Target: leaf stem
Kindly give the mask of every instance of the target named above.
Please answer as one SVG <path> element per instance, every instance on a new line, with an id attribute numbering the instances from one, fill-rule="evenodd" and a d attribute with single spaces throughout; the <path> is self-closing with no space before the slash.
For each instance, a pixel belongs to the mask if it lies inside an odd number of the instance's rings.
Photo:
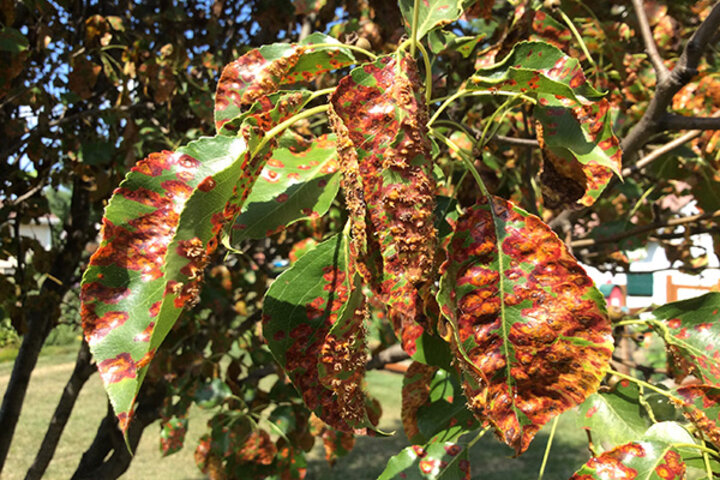
<path id="1" fill-rule="evenodd" d="M 418 41 L 417 46 L 420 50 L 422 55 L 425 67 L 425 99 L 427 104 L 429 105 L 431 101 L 432 93 L 432 68 L 428 53 L 424 46 Z"/>
<path id="2" fill-rule="evenodd" d="M 468 450 L 474 446 L 490 429 L 492 425 L 488 425 L 479 432 L 477 436 L 470 441 L 467 446 L 467 450 Z"/>
<path id="3" fill-rule="evenodd" d="M 330 94 L 334 92 L 336 88 L 337 87 L 330 87 L 323 89 L 314 91 L 310 96 L 309 101 L 321 96 Z"/>
<path id="4" fill-rule="evenodd" d="M 587 58 L 589 63 L 597 70 L 597 65 L 592 57 L 589 52 L 586 45 L 578 31 L 574 25 L 571 19 L 567 16 L 563 10 L 558 9 L 560 15 L 572 33 L 578 43 L 579 43 L 580 47 Z"/>
<path id="5" fill-rule="evenodd" d="M 298 121 L 316 114 L 325 112 L 330 108 L 329 104 L 326 104 L 308 109 L 293 116 L 277 125 L 268 131 L 262 138 L 250 155 L 254 158 L 267 144 L 271 140 L 280 133 Z"/>
<path id="6" fill-rule="evenodd" d="M 311 44 L 304 47 L 309 49 L 318 48 L 336 48 L 340 49 L 344 48 L 361 53 L 366 56 L 373 60 L 377 60 L 377 55 L 367 50 L 357 46 L 353 45 L 338 43 L 319 43 L 315 44 Z"/>
<path id="7" fill-rule="evenodd" d="M 452 102 L 461 97 L 466 96 L 508 96 L 522 98 L 534 104 L 536 101 L 531 98 L 516 92 L 497 90 L 499 91 L 479 90 L 465 90 L 463 89 L 450 96 L 431 100 L 430 103 L 435 103 L 442 100 L 443 102 L 430 119 L 427 124 L 429 128 L 437 119 L 440 115 Z"/>
<path id="8" fill-rule="evenodd" d="M 624 374 L 615 370 L 611 368 L 608 368 L 607 371 L 608 374 L 617 376 L 621 378 L 625 379 L 642 386 L 662 395 L 675 402 L 684 403 L 684 401 L 671 393 L 667 391 L 661 389 L 651 384 L 644 381 L 638 379 L 629 375 Z"/>
<path id="9" fill-rule="evenodd" d="M 543 458 L 539 472 L 538 476 L 538 480 L 542 480 L 545 470 L 546 466 L 553 440 L 559 420 L 559 416 L 556 416 L 553 421 L 551 428 L 550 434 L 548 440 Z"/>
<path id="10" fill-rule="evenodd" d="M 417 30 L 419 18 L 419 0 L 414 0 L 413 11 L 413 16 L 411 28 L 411 37 L 410 54 L 413 58 L 415 55 L 415 51 L 417 43 Z"/>
<path id="11" fill-rule="evenodd" d="M 712 469 L 710 464 L 709 453 L 709 452 L 703 450 L 702 453 L 703 461 L 708 479 L 712 479 Z M 703 448 L 707 448 L 706 443 L 704 439 L 701 439 L 702 445 Z M 717 456 L 717 453 L 713 455 Z"/>
<path id="12" fill-rule="evenodd" d="M 702 452 L 718 457 L 720 454 L 719 452 L 708 447 L 704 445 L 699 445 L 691 443 L 672 443 L 671 446 L 677 448 L 691 448 L 696 449 Z"/>

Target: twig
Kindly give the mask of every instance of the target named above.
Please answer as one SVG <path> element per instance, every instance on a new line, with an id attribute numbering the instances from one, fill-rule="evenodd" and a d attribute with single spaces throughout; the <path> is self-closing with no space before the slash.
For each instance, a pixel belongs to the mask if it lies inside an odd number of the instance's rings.
<path id="1" fill-rule="evenodd" d="M 639 171 L 660 157 L 700 135 L 703 131 L 699 130 L 692 130 L 656 149 L 639 160 L 635 165 L 626 168 L 622 170 L 623 177 L 627 177 L 633 173 Z"/>
<path id="2" fill-rule="evenodd" d="M 661 132 L 666 127 L 664 122 L 667 116 L 667 110 L 675 94 L 696 75 L 699 62 L 708 45 L 720 26 L 720 1 L 713 6 L 710 13 L 694 33 L 685 46 L 673 70 L 664 77 L 659 77 L 655 93 L 640 121 L 634 126 L 623 140 L 621 145 L 625 163 L 633 161 L 641 147 L 655 134 Z"/>
<path id="3" fill-rule="evenodd" d="M 687 130 L 691 129 L 696 130 L 716 130 L 720 129 L 720 118 L 716 116 L 706 117 L 694 117 L 672 114 L 665 114 L 660 120 L 660 128 L 663 130 Z"/>
<path id="4" fill-rule="evenodd" d="M 403 350 L 400 344 L 395 344 L 375 354 L 367 364 L 366 367 L 367 370 L 379 369 L 383 368 L 387 364 L 399 362 L 409 358 L 408 354 Z"/>
<path id="5" fill-rule="evenodd" d="M 689 216 L 669 219 L 665 222 L 655 222 L 650 224 L 637 227 L 617 234 L 596 238 L 585 238 L 572 241 L 569 245 L 573 248 L 587 247 L 607 243 L 614 243 L 626 238 L 646 232 L 666 227 L 678 226 L 696 222 L 713 218 L 720 218 L 720 210 L 717 211 Z"/>
<path id="6" fill-rule="evenodd" d="M 664 64 L 664 62 L 659 52 L 651 30 L 648 18 L 643 4 L 643 0 L 632 0 L 632 2 L 636 15 L 645 47 L 656 74 L 658 80 L 658 84 L 665 81 L 670 74 L 670 72 Z"/>

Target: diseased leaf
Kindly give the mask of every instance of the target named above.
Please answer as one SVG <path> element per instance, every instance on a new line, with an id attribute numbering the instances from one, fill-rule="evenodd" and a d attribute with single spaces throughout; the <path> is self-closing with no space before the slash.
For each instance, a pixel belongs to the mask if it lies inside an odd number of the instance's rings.
<path id="1" fill-rule="evenodd" d="M 276 92 L 281 86 L 309 80 L 322 73 L 353 64 L 355 60 L 350 50 L 336 47 L 327 46 L 310 49 L 311 44 L 328 43 L 342 45 L 337 40 L 319 33 L 312 33 L 299 44 L 278 43 L 254 49 L 227 65 L 223 70 L 217 89 L 215 99 L 215 123 L 218 131 L 227 122 L 238 116 L 257 100 L 266 95 Z"/>
<path id="2" fill-rule="evenodd" d="M 684 402 L 680 406 L 684 414 L 702 433 L 716 448 L 720 449 L 720 387 L 708 385 L 691 385 L 678 388 L 677 393 Z"/>
<path id="3" fill-rule="evenodd" d="M 435 436 L 428 442 L 422 445 L 410 445 L 389 460 L 385 469 L 377 480 L 387 480 L 399 478 L 410 480 L 442 479 L 446 480 L 455 479 L 469 480 L 471 477 L 468 456 L 468 439 L 462 437 L 470 431 L 464 426 L 457 425 Z"/>
<path id="4" fill-rule="evenodd" d="M 499 436 L 519 453 L 525 451 L 537 431 L 553 417 L 582 402 L 597 389 L 610 360 L 613 341 L 602 295 L 594 286 L 592 281 L 551 229 L 538 218 L 501 199 L 494 197 L 492 210 L 487 202 L 469 208 L 459 219 L 448 249 L 448 259 L 444 265 L 438 300 L 455 333 L 452 339 L 457 361 L 463 373 L 463 387 L 472 411 L 481 421 L 487 419 L 495 428 Z"/>
<path id="5" fill-rule="evenodd" d="M 418 409 L 427 403 L 430 397 L 430 383 L 438 367 L 426 365 L 418 362 L 412 362 L 406 371 L 404 375 L 402 391 L 402 400 L 401 417 L 404 430 L 408 439 L 413 443 L 417 444 L 424 440 L 417 425 L 418 418 L 417 417 Z"/>
<path id="6" fill-rule="evenodd" d="M 462 57 L 467 58 L 471 55 L 478 43 L 486 40 L 487 36 L 483 34 L 472 36 L 459 36 L 453 33 L 443 30 L 434 30 L 429 33 L 428 38 L 428 43 L 432 52 L 436 54 L 441 54 L 451 52 L 456 52 L 461 53 Z"/>
<path id="7" fill-rule="evenodd" d="M 600 442 L 607 440 L 614 445 L 624 444 L 641 437 L 649 426 L 649 422 L 643 414 L 641 405 L 639 401 L 639 391 L 636 384 L 624 380 L 619 382 L 609 391 L 592 394 L 580 405 L 578 419 L 579 426 L 590 429 L 594 440 Z"/>
<path id="8" fill-rule="evenodd" d="M 337 430 L 364 434 L 377 423 L 376 405 L 364 392 L 364 380 L 366 356 L 363 299 L 348 271 L 348 253 L 344 235 L 337 235 L 309 251 L 275 280 L 266 294 L 263 312 L 263 333 L 275 358 L 283 367 L 306 404 L 318 417 Z"/>
<path id="9" fill-rule="evenodd" d="M 338 459 L 348 454 L 353 448 L 355 444 L 355 437 L 353 433 L 344 432 L 336 430 L 326 424 L 313 414 L 310 419 L 311 433 L 316 437 L 322 438 L 325 455 L 326 460 L 330 466 L 334 466 Z"/>
<path id="10" fill-rule="evenodd" d="M 262 171 L 259 179 L 249 196 L 241 213 L 235 221 L 231 235 L 231 244 L 236 245 L 242 240 L 248 238 L 263 238 L 279 231 L 297 221 L 308 218 L 318 218 L 327 212 L 339 189 L 340 179 L 334 138 L 325 135 L 316 139 L 311 147 L 301 152 L 294 152 L 285 148 L 276 149 Z"/>
<path id="11" fill-rule="evenodd" d="M 482 88 L 522 94 L 538 101 L 533 113 L 539 122 L 538 137 L 544 150 L 545 163 L 542 177 L 546 202 L 551 208 L 576 202 L 589 207 L 598 198 L 614 173 L 620 175 L 622 155 L 617 137 L 612 133 L 609 102 L 588 83 L 578 60 L 568 56 L 556 47 L 543 42 L 521 42 L 516 45 L 506 58 L 494 66 L 478 70 L 471 78 L 467 88 L 472 90 Z"/>
<path id="12" fill-rule="evenodd" d="M 209 255 L 216 249 L 219 235 L 225 224 L 239 212 L 263 166 L 269 146 L 253 157 L 248 153 L 256 148 L 264 129 L 274 126 L 270 121 L 258 126 L 253 114 L 248 114 L 236 137 L 221 136 L 202 138 L 174 152 L 154 153 L 136 164 L 115 192 L 105 212 L 101 244 L 90 260 L 81 287 L 81 310 L 83 330 L 123 432 L 127 430 L 135 398 L 145 375 L 149 362 L 184 308 L 191 308 L 197 301 Z M 281 120 L 292 114 L 296 103 L 278 94 L 267 117 Z"/>
<path id="13" fill-rule="evenodd" d="M 720 292 L 711 292 L 699 297 L 667 304 L 653 311 L 654 316 L 666 326 L 668 335 L 665 336 L 669 353 L 670 369 L 679 383 L 688 375 L 693 375 L 706 384 L 720 386 Z"/>
<path id="14" fill-rule="evenodd" d="M 697 468 L 705 472 L 706 465 L 701 451 L 691 446 L 698 444 L 697 439 L 691 435 L 685 427 L 674 421 L 666 421 L 654 424 L 642 435 L 643 440 L 657 441 L 662 443 L 673 444 L 675 449 L 679 452 L 687 468 Z M 720 463 L 711 454 L 708 458 L 712 471 L 720 473 Z"/>
<path id="15" fill-rule="evenodd" d="M 418 3 L 419 9 L 417 31 L 417 39 L 420 40 L 429 32 L 437 27 L 450 23 L 458 19 L 462 13 L 462 0 L 424 0 Z M 410 33 L 413 19 L 413 14 L 414 0 L 399 0 L 400 9 L 404 19 L 407 32 Z"/>
<path id="16" fill-rule="evenodd" d="M 667 444 L 654 441 L 643 441 L 629 443 L 615 448 L 597 457 L 593 457 L 577 472 L 569 480 L 604 480 L 612 478 L 632 480 L 685 480 L 686 466 L 677 450 Z"/>
<path id="17" fill-rule="evenodd" d="M 182 450 L 188 426 L 188 419 L 185 417 L 176 417 L 176 416 L 161 422 L 160 444 L 162 456 L 168 456 L 181 450 Z"/>
<path id="18" fill-rule="evenodd" d="M 417 360 L 427 362 L 426 356 L 443 349 L 441 339 L 430 334 L 433 327 L 423 315 L 420 289 L 429 282 L 436 243 L 436 234 L 433 224 L 435 182 L 426 125 L 427 114 L 415 63 L 407 54 L 382 57 L 373 63 L 355 69 L 340 81 L 331 99 L 331 122 L 338 139 L 338 147 L 343 175 L 342 185 L 352 224 L 352 261 L 366 282 L 387 306 L 389 318 L 405 350 Z"/>

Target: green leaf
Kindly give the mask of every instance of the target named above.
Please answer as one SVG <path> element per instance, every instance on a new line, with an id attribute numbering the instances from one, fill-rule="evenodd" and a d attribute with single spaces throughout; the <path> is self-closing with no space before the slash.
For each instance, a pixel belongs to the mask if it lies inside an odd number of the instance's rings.
<path id="1" fill-rule="evenodd" d="M 591 395 L 579 408 L 578 425 L 587 428 L 592 432 L 593 439 L 597 442 L 609 441 L 613 445 L 624 444 L 641 437 L 650 424 L 642 412 L 643 408 L 639 402 L 639 391 L 637 385 L 624 380 L 616 384 L 612 390 Z"/>
<path id="2" fill-rule="evenodd" d="M 448 257 L 440 283 L 438 301 L 453 330 L 452 340 L 457 362 L 463 374 L 463 387 L 471 410 L 481 421 L 487 419 L 495 428 L 499 436 L 519 454 L 526 450 L 537 431 L 553 417 L 581 403 L 598 388 L 611 356 L 613 341 L 602 295 L 594 286 L 592 281 L 552 230 L 538 218 L 499 198 L 493 197 L 492 209 L 486 201 L 468 209 L 459 219 L 448 248 Z"/>
<path id="3" fill-rule="evenodd" d="M 199 406 L 206 409 L 213 408 L 223 403 L 228 398 L 232 396 L 232 392 L 229 386 L 221 379 L 216 378 L 199 387 L 194 396 L 194 402 Z"/>
<path id="4" fill-rule="evenodd" d="M 441 54 L 453 51 L 461 54 L 463 58 L 468 58 L 473 52 L 478 43 L 483 42 L 486 38 L 485 34 L 470 36 L 459 36 L 454 33 L 443 30 L 432 30 L 428 36 L 428 41 L 431 51 L 436 54 Z"/>
<path id="5" fill-rule="evenodd" d="M 351 221 L 353 261 L 365 281 L 387 306 L 389 319 L 406 352 L 419 361 L 430 362 L 430 356 L 447 349 L 445 342 L 433 334 L 430 323 L 424 316 L 421 292 L 430 282 L 437 237 L 432 224 L 436 186 L 426 125 L 427 121 L 426 107 L 416 66 L 412 58 L 404 54 L 381 57 L 373 63 L 355 69 L 340 81 L 331 99 L 331 122 L 338 139 L 338 149 L 343 177 L 342 185 Z"/>
<path id="6" fill-rule="evenodd" d="M 610 478 L 624 478 L 636 480 L 685 480 L 686 467 L 679 452 L 667 443 L 651 440 L 644 441 L 628 443 L 613 449 L 589 460 L 570 480 L 590 480 L 594 479 L 603 480 Z"/>
<path id="7" fill-rule="evenodd" d="M 284 369 L 306 404 L 318 417 L 337 430 L 364 434 L 377 423 L 376 406 L 364 392 L 366 349 L 363 324 L 362 294 L 348 272 L 347 244 L 345 235 L 337 235 L 311 249 L 275 280 L 265 296 L 263 312 L 263 334 L 275 358 Z"/>
<path id="8" fill-rule="evenodd" d="M 299 44 L 277 43 L 254 49 L 225 66 L 218 84 L 215 99 L 215 123 L 218 131 L 227 122 L 240 115 L 257 100 L 278 90 L 281 86 L 310 80 L 323 73 L 356 63 L 355 59 L 350 50 L 344 48 L 327 46 L 314 49 L 309 48 L 312 44 L 329 43 L 341 45 L 336 39 L 319 33 L 313 33 Z"/>
<path id="9" fill-rule="evenodd" d="M 327 212 L 339 189 L 340 181 L 334 137 L 323 136 L 315 139 L 309 149 L 297 153 L 287 148 L 276 149 L 267 163 L 246 202 L 242 212 L 235 221 L 231 235 L 231 244 L 236 245 L 245 238 L 263 238 L 279 231 L 297 221 L 309 218 L 318 218 Z"/>
<path id="10" fill-rule="evenodd" d="M 104 214 L 101 245 L 91 258 L 82 282 L 81 307 L 83 330 L 123 432 L 127 430 L 135 399 L 152 358 L 184 308 L 191 308 L 198 299 L 205 265 L 217 245 L 217 238 L 224 225 L 238 213 L 260 172 L 266 158 L 264 150 L 253 156 L 263 130 L 274 126 L 270 120 L 258 127 L 255 116 L 249 114 L 240 131 L 243 135 L 239 137 L 218 136 L 201 138 L 174 152 L 155 153 L 136 164 L 115 192 Z M 277 102 L 267 116 L 280 121 L 292 114 L 294 103 L 283 96 L 275 96 Z"/>
<path id="11" fill-rule="evenodd" d="M 711 292 L 704 295 L 690 299 L 667 304 L 657 309 L 653 313 L 656 318 L 661 321 L 665 328 L 659 329 L 668 346 L 670 367 L 678 381 L 682 381 L 686 376 L 692 374 L 704 383 L 720 386 L 720 292 Z"/>
<path id="12" fill-rule="evenodd" d="M 588 207 L 598 198 L 614 173 L 620 175 L 622 153 L 618 141 L 611 128 L 610 106 L 607 100 L 587 82 L 579 61 L 571 57 L 552 45 L 542 42 L 521 42 L 516 44 L 506 58 L 492 67 L 480 69 L 471 77 L 467 89 L 472 90 L 483 89 L 496 90 L 521 94 L 537 101 L 534 114 L 541 127 L 537 134 L 546 153 L 543 176 L 544 188 L 543 192 L 550 207 L 577 202 Z"/>
<path id="13" fill-rule="evenodd" d="M 428 32 L 440 26 L 448 24 L 458 19 L 462 13 L 461 0 L 423 0 L 418 2 L 419 10 L 418 14 L 417 37 L 418 41 L 422 39 Z M 414 0 L 399 0 L 399 6 L 405 22 L 406 28 L 409 34 L 412 28 Z"/>

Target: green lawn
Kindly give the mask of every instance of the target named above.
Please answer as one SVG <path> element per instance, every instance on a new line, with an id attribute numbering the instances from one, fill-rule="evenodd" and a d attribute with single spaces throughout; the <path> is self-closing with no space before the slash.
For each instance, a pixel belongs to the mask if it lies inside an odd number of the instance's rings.
<path id="1" fill-rule="evenodd" d="M 396 431 L 396 435 L 386 438 L 359 438 L 354 450 L 331 469 L 325 463 L 320 445 L 316 445 L 309 458 L 308 479 L 368 480 L 376 477 L 383 469 L 388 459 L 406 445 L 400 422 L 400 375 L 377 371 L 368 373 L 370 390 L 383 404 L 384 413 L 380 428 L 385 431 Z M 22 479 L 34 457 L 61 392 L 72 370 L 75 358 L 74 351 L 56 350 L 40 358 L 29 388 L 25 404 L 3 476 L 3 480 Z M 106 409 L 106 400 L 98 375 L 93 375 L 81 393 L 54 458 L 44 478 L 48 480 L 65 480 L 72 474 L 83 451 L 87 448 Z M 171 478 L 175 480 L 204 478 L 194 465 L 193 454 L 198 438 L 204 430 L 208 413 L 197 409 L 191 412 L 190 427 L 185 450 L 167 458 L 161 458 L 158 446 L 158 428 L 155 424 L 146 430 L 130 469 L 122 478 L 139 479 Z M 528 451 L 519 458 L 512 458 L 513 452 L 488 434 L 472 450 L 473 478 L 485 480 L 535 479 L 546 444 L 549 429 L 545 428 L 539 434 Z M 588 458 L 584 433 L 575 427 L 574 412 L 569 412 L 561 417 L 546 473 L 545 479 L 566 479 Z M 0 391 L 4 392 L 12 366 L 12 362 L 0 363 Z"/>

